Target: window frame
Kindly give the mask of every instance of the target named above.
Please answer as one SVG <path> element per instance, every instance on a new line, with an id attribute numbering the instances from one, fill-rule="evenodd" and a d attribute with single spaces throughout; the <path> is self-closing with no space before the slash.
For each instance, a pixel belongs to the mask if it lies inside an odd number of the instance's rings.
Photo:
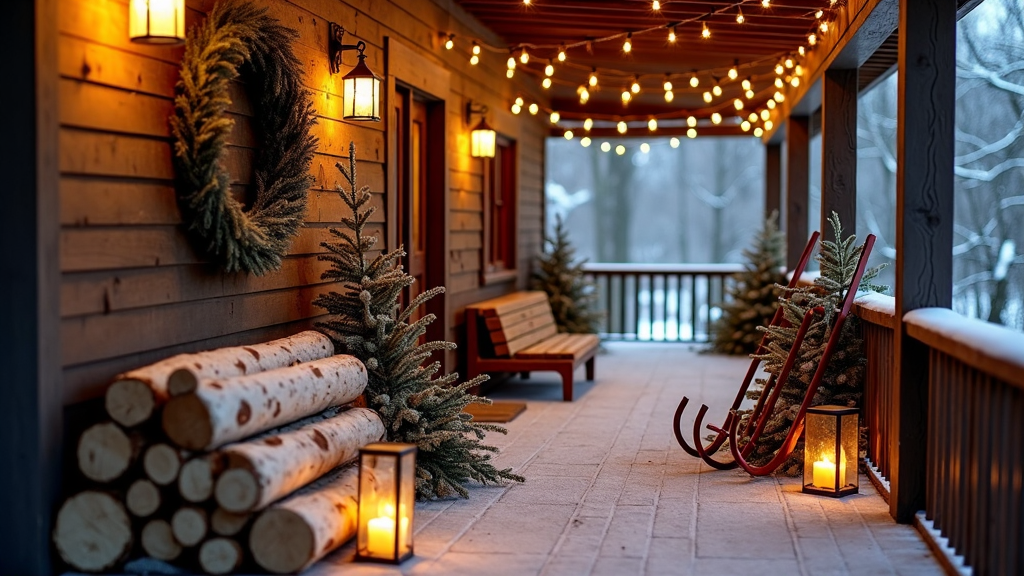
<path id="1" fill-rule="evenodd" d="M 518 147 L 516 141 L 499 134 L 496 138 L 495 154 L 494 158 L 485 158 L 483 164 L 483 239 L 481 253 L 481 285 L 489 285 L 514 281 L 518 276 L 518 234 L 519 200 Z M 495 193 L 500 193 L 502 198 L 501 208 L 510 210 L 500 217 L 505 229 L 502 239 L 507 262 L 494 259 L 494 253 L 497 235 L 502 231 L 496 230 Z"/>

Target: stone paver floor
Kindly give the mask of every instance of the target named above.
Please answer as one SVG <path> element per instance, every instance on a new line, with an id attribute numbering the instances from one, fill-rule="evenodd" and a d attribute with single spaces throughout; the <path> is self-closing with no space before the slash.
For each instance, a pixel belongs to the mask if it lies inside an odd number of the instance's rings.
<path id="1" fill-rule="evenodd" d="M 496 462 L 528 477 L 522 486 L 473 488 L 470 499 L 418 504 L 416 511 L 415 557 L 398 567 L 352 562 L 352 542 L 309 571 L 315 576 L 398 574 L 459 576 L 692 575 L 919 575 L 943 573 L 914 528 L 893 523 L 887 505 L 862 475 L 861 494 L 838 500 L 802 494 L 797 478 L 753 478 L 739 471 L 716 471 L 685 454 L 674 442 L 669 424 L 680 396 L 688 395 L 698 403 L 709 403 L 714 419 L 724 414 L 747 367 L 746 359 L 697 354 L 688 346 L 612 342 L 598 359 L 596 383 L 577 382 L 576 402 L 560 402 L 561 387 L 555 374 L 535 373 L 530 380 L 513 379 L 490 394 L 493 399 L 526 399 L 529 408 L 510 424 L 508 436 L 492 434 L 487 440 L 502 449 Z"/>

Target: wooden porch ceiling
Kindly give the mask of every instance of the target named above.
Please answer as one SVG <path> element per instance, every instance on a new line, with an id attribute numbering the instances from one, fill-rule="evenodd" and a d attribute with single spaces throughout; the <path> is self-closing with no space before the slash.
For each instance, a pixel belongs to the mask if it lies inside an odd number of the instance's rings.
<path id="1" fill-rule="evenodd" d="M 650 0 L 531 0 L 528 6 L 521 0 L 457 0 L 460 5 L 499 35 L 517 58 L 524 47 L 530 55 L 528 64 L 517 63 L 515 74 L 530 74 L 540 84 L 549 60 L 555 69 L 549 91 L 551 108 L 570 120 L 584 117 L 626 119 L 708 117 L 714 112 L 722 113 L 728 124 L 730 118 L 763 108 L 775 92 L 775 65 L 788 55 L 795 55 L 819 23 L 815 12 L 822 10 L 827 21 L 843 3 L 836 3 L 833 9 L 829 0 L 772 0 L 768 9 L 758 0 L 667 0 L 660 2 L 660 10 L 654 11 Z M 596 67 L 599 85 L 590 91 L 590 101 L 581 105 L 578 90 Z M 637 76 L 643 90 L 626 106 L 622 105 L 621 94 Z M 709 104 L 704 102 L 702 94 L 718 81 L 724 91 Z M 751 100 L 745 98 L 741 80 L 750 77 L 755 95 Z M 673 86 L 674 100 L 667 104 L 663 85 L 667 75 Z M 744 101 L 744 110 L 738 114 L 732 104 L 737 97 Z M 567 46 L 565 62 L 558 62 L 557 57 L 561 45 Z M 622 45 L 631 32 L 632 51 L 625 53 Z M 692 88 L 688 81 L 695 70 L 699 80 L 698 88 Z M 727 75 L 735 64 L 740 75 L 732 81 Z M 704 23 L 710 31 L 710 39 L 701 37 Z M 675 43 L 667 38 L 675 26 Z M 741 10 L 745 22 L 736 22 Z"/>

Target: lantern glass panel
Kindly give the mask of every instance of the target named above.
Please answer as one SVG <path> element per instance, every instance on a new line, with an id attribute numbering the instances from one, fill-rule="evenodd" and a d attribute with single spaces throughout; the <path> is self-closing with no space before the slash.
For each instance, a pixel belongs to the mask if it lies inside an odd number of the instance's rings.
<path id="1" fill-rule="evenodd" d="M 413 517 L 415 501 L 414 475 L 415 471 L 415 447 L 403 444 L 371 444 L 363 449 L 360 460 L 359 501 L 359 513 L 357 537 L 357 552 L 360 559 L 396 563 L 413 554 Z"/>
<path id="2" fill-rule="evenodd" d="M 345 119 L 380 121 L 379 104 L 380 80 L 373 76 L 360 76 L 348 75 L 343 79 L 344 115 Z"/>
<path id="3" fill-rule="evenodd" d="M 471 155 L 474 157 L 480 157 L 493 158 L 495 154 L 496 135 L 495 131 L 488 128 L 479 126 L 471 132 Z"/>
<path id="4" fill-rule="evenodd" d="M 809 409 L 806 414 L 805 429 L 804 464 L 803 483 L 805 492 L 834 496 L 840 496 L 858 492 L 858 416 L 857 409 L 837 406 L 820 406 Z"/>
<path id="5" fill-rule="evenodd" d="M 185 40 L 185 0 L 131 0 L 129 11 L 129 34 L 131 39 L 136 42 L 159 44 L 176 44 Z"/>

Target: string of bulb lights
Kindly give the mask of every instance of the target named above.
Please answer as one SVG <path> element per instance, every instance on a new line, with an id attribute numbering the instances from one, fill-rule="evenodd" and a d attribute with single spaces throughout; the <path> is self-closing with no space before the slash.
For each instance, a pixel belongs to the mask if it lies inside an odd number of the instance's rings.
<path id="1" fill-rule="evenodd" d="M 814 19 L 805 41 L 792 51 L 778 53 L 748 62 L 734 61 L 732 66 L 659 75 L 665 102 L 673 102 L 676 93 L 701 93 L 703 101 L 710 106 L 697 111 L 682 110 L 648 115 L 571 113 L 565 119 L 582 120 L 582 128 L 589 133 L 594 121 L 613 122 L 619 134 L 625 135 L 629 129 L 628 122 L 646 121 L 649 132 L 655 132 L 659 120 L 687 119 L 687 137 L 694 138 L 701 123 L 721 124 L 724 120 L 722 112 L 730 113 L 743 131 L 758 137 L 773 129 L 770 112 L 786 99 L 783 91 L 787 85 L 797 88 L 804 73 L 799 59 L 816 46 L 821 36 L 829 32 L 835 11 L 839 8 L 839 0 L 822 0 L 824 6 L 797 16 L 804 19 Z M 554 44 L 521 43 L 505 47 L 493 46 L 472 38 L 469 52 L 471 65 L 479 65 L 483 51 L 508 54 L 506 77 L 513 79 L 517 70 L 540 79 L 541 88 L 547 90 L 553 85 L 573 86 L 578 83 L 556 75 L 556 66 L 581 71 L 587 74 L 586 80 L 578 84 L 577 91 L 581 105 L 586 105 L 592 91 L 602 84 L 624 83 L 620 98 L 626 111 L 633 98 L 644 90 L 644 84 L 652 75 L 586 66 L 569 61 L 569 51 L 582 47 L 591 52 L 594 44 L 622 40 L 621 53 L 632 54 L 634 37 L 662 31 L 667 32 L 667 42 L 672 45 L 680 38 L 680 27 L 694 23 L 700 23 L 700 39 L 710 42 L 713 34 L 709 22 L 713 16 L 734 12 L 736 25 L 743 25 L 747 20 L 742 8 L 759 5 L 764 10 L 772 9 L 772 0 L 740 0 L 721 7 L 706 14 L 638 30 L 624 31 L 582 41 Z M 562 120 L 562 113 L 533 103 L 528 105 L 519 95 L 509 109 L 516 115 L 525 110 L 534 116 L 543 111 L 555 126 Z M 749 102 L 769 94 L 763 109 L 746 113 Z M 454 50 L 456 43 L 455 34 L 443 34 L 445 50 Z M 774 62 L 773 73 L 756 74 L 743 71 L 761 68 Z M 715 98 L 723 98 L 726 87 L 740 86 L 739 94 L 731 94 L 715 105 Z M 652 0 L 651 10 L 657 14 L 669 1 Z M 550 58 L 537 58 L 536 54 L 545 50 L 554 51 Z M 761 90 L 754 87 L 774 76 L 771 84 Z M 571 126 L 563 133 L 568 140 L 575 136 Z M 544 68 L 528 67 L 531 61 L 544 63 Z M 585 147 L 589 145 L 589 136 L 580 140 Z M 523 0 L 524 5 L 533 6 L 536 2 Z"/>

